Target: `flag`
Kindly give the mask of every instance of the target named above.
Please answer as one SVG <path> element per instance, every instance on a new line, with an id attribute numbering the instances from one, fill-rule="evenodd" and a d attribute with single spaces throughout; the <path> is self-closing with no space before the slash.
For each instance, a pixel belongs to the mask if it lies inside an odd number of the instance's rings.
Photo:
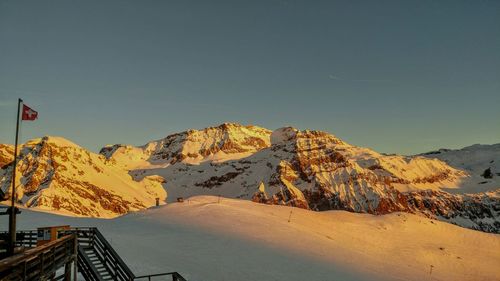
<path id="1" fill-rule="evenodd" d="M 27 105 L 23 104 L 22 116 L 22 120 L 25 121 L 25 120 L 29 121 L 33 121 L 33 120 L 37 119 L 38 115 L 38 113 L 39 112 L 35 111 L 29 107 Z"/>

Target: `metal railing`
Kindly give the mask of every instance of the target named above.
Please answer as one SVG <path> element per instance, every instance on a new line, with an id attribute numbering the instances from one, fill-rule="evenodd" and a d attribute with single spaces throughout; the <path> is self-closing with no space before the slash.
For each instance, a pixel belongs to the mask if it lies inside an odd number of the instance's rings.
<path id="1" fill-rule="evenodd" d="M 129 280 L 133 280 L 135 276 L 125 263 L 100 232 L 97 228 L 73 228 L 67 232 L 77 234 L 79 245 L 79 254 L 83 257 L 82 262 L 86 264 L 83 266 L 93 269 L 94 265 L 87 256 L 86 251 L 90 251 L 94 254 L 98 264 L 104 267 L 113 280 L 124 281 Z"/>
<path id="2" fill-rule="evenodd" d="M 171 277 L 171 280 L 174 281 L 188 281 L 182 277 L 178 272 L 170 272 L 168 273 L 153 274 L 149 275 L 137 276 L 134 280 L 144 279 L 148 279 L 148 281 L 150 281 L 155 277 L 167 277 L 167 276 Z"/>

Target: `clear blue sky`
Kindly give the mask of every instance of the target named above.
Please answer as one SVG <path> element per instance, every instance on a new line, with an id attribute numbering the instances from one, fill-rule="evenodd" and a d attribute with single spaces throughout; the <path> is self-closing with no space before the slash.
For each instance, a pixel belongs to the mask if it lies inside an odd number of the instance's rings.
<path id="1" fill-rule="evenodd" d="M 23 125 L 22 140 L 45 135 L 63 136 L 94 151 L 106 144 L 119 143 L 139 144 L 190 128 L 200 128 L 225 122 L 252 124 L 274 129 L 287 125 L 330 132 L 351 143 L 380 151 L 408 154 L 444 147 L 457 148 L 476 143 L 500 143 L 500 0 L 445 1 L 271 1 L 40 1 L 2 0 L 0 4 L 0 143 L 13 143 L 16 101 L 19 96 L 39 112 L 40 120 Z"/>

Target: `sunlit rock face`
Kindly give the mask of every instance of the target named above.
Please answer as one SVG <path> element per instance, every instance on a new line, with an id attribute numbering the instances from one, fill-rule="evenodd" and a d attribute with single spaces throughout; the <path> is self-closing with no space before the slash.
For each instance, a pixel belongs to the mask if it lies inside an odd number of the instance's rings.
<path id="1" fill-rule="evenodd" d="M 135 181 L 122 169 L 111 164 L 101 155 L 92 153 L 64 139 L 55 137 L 46 137 L 30 141 L 21 147 L 18 158 L 16 184 L 16 197 L 20 203 L 28 207 L 35 207 L 41 209 L 55 211 L 71 215 L 94 217 L 114 217 L 131 211 L 143 209 L 155 204 L 155 198 L 165 199 L 166 194 L 160 183 L 155 179 L 146 178 L 139 182 Z M 11 185 L 13 164 L 6 164 L 0 171 L 0 187 L 10 198 L 12 191 Z"/>
<path id="2" fill-rule="evenodd" d="M 468 182 L 470 175 L 466 170 L 456 168 L 438 159 L 420 156 L 383 155 L 372 150 L 351 145 L 328 133 L 317 131 L 301 131 L 291 127 L 287 127 L 271 131 L 259 127 L 234 124 L 225 124 L 201 130 L 192 130 L 169 136 L 141 147 L 122 146 L 112 152 L 102 150 L 108 160 L 125 163 L 127 159 L 133 159 L 125 165 L 135 179 L 139 180 L 149 175 L 161 175 L 165 180 L 164 186 L 169 193 L 169 199 L 204 194 L 246 199 L 269 204 L 284 204 L 319 211 L 336 209 L 377 214 L 384 214 L 398 211 L 422 214 L 429 217 L 442 219 L 468 227 L 493 232 L 498 232 L 498 191 L 468 195 L 463 192 L 463 183 L 468 183 L 467 190 L 471 190 L 474 183 Z"/>
<path id="3" fill-rule="evenodd" d="M 412 192 L 405 194 L 409 207 L 409 212 L 423 214 L 430 218 L 434 218 L 470 228 L 487 232 L 500 233 L 500 188 L 495 191 L 473 194 L 452 194 L 445 192 L 428 190 L 426 191 Z"/>
<path id="4" fill-rule="evenodd" d="M 13 161 L 14 150 L 14 146 L 10 145 L 2 144 L 0 144 L 0 168 L 8 164 Z"/>
<path id="5" fill-rule="evenodd" d="M 129 167 L 136 167 L 156 165 L 173 165 L 180 162 L 185 163 L 198 163 L 206 161 L 213 161 L 233 159 L 237 159 L 248 156 L 260 150 L 270 146 L 270 137 L 271 131 L 266 129 L 255 126 L 244 126 L 227 122 L 216 127 L 211 127 L 201 130 L 191 130 L 170 135 L 162 139 L 156 141 L 152 141 L 142 146 L 138 147 L 127 145 L 110 145 L 101 149 L 100 153 L 110 160 Z"/>

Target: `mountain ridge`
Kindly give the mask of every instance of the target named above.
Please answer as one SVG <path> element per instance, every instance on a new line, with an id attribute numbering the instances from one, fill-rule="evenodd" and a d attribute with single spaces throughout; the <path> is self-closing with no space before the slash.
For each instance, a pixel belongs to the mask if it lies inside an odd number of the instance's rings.
<path id="1" fill-rule="evenodd" d="M 179 197 L 188 197 L 198 195 L 218 195 L 226 197 L 245 199 L 268 204 L 281 204 L 316 210 L 327 210 L 338 209 L 364 213 L 383 214 L 399 211 L 416 213 L 488 232 L 499 232 L 500 186 L 496 173 L 497 166 L 493 166 L 493 179 L 482 179 L 477 172 L 484 156 L 479 156 L 473 170 L 458 165 L 456 159 L 445 156 L 439 158 L 433 157 L 439 153 L 408 156 L 382 154 L 369 149 L 351 145 L 326 132 L 311 130 L 301 131 L 291 127 L 285 127 L 273 131 L 256 126 L 245 126 L 233 123 L 225 123 L 220 125 L 199 130 L 190 130 L 169 135 L 164 138 L 138 146 L 120 144 L 105 146 L 97 157 L 102 169 L 115 171 L 122 178 L 131 177 L 127 185 L 144 186 L 143 181 L 155 183 L 157 195 L 159 185 L 169 194 L 161 197 L 172 203 Z M 125 212 L 146 208 L 152 205 L 151 195 L 145 204 L 129 204 Z M 65 146 L 76 145 L 69 141 L 48 136 L 54 145 Z M 4 192 L 8 189 L 5 185 L 9 180 L 9 174 L 0 171 L 0 183 Z M 500 145 L 483 148 L 494 150 L 494 158 L 500 151 Z M 78 163 L 83 160 L 76 157 L 66 159 L 69 163 Z M 8 155 L 9 145 L 4 147 L 0 154 Z M 85 184 L 79 182 L 80 189 L 86 190 Z M 123 214 L 124 210 L 119 210 L 115 215 Z M 77 170 L 73 177 L 79 179 Z M 117 197 L 127 197 L 127 192 Z M 45 203 L 49 207 L 55 202 Z M 100 212 L 92 212 L 96 217 Z M 71 186 L 71 181 L 65 181 Z M 27 187 L 33 188 L 33 183 Z"/>
<path id="2" fill-rule="evenodd" d="M 269 146 L 261 147 L 249 156 L 219 158 L 215 161 L 194 161 L 185 155 L 174 158 L 181 161 L 166 162 L 161 165 L 148 165 L 128 171 L 138 180 L 147 175 L 161 175 L 165 180 L 164 186 L 169 192 L 171 201 L 178 197 L 186 197 L 203 194 L 247 199 L 265 203 L 289 205 L 316 210 L 340 209 L 358 212 L 381 214 L 397 211 L 420 213 L 430 217 L 458 223 L 457 217 L 466 217 L 468 227 L 494 232 L 499 230 L 498 213 L 499 204 L 498 197 L 498 184 L 487 190 L 478 190 L 474 196 L 466 194 L 478 184 L 469 181 L 466 191 L 460 183 L 468 181 L 469 175 L 466 171 L 454 168 L 441 160 L 420 155 L 415 156 L 383 155 L 370 149 L 353 146 L 326 132 L 306 130 L 300 131 L 291 127 L 286 127 L 271 132 Z M 108 159 L 112 159 L 115 155 L 107 155 Z M 162 149 L 169 150 L 167 145 Z"/>

